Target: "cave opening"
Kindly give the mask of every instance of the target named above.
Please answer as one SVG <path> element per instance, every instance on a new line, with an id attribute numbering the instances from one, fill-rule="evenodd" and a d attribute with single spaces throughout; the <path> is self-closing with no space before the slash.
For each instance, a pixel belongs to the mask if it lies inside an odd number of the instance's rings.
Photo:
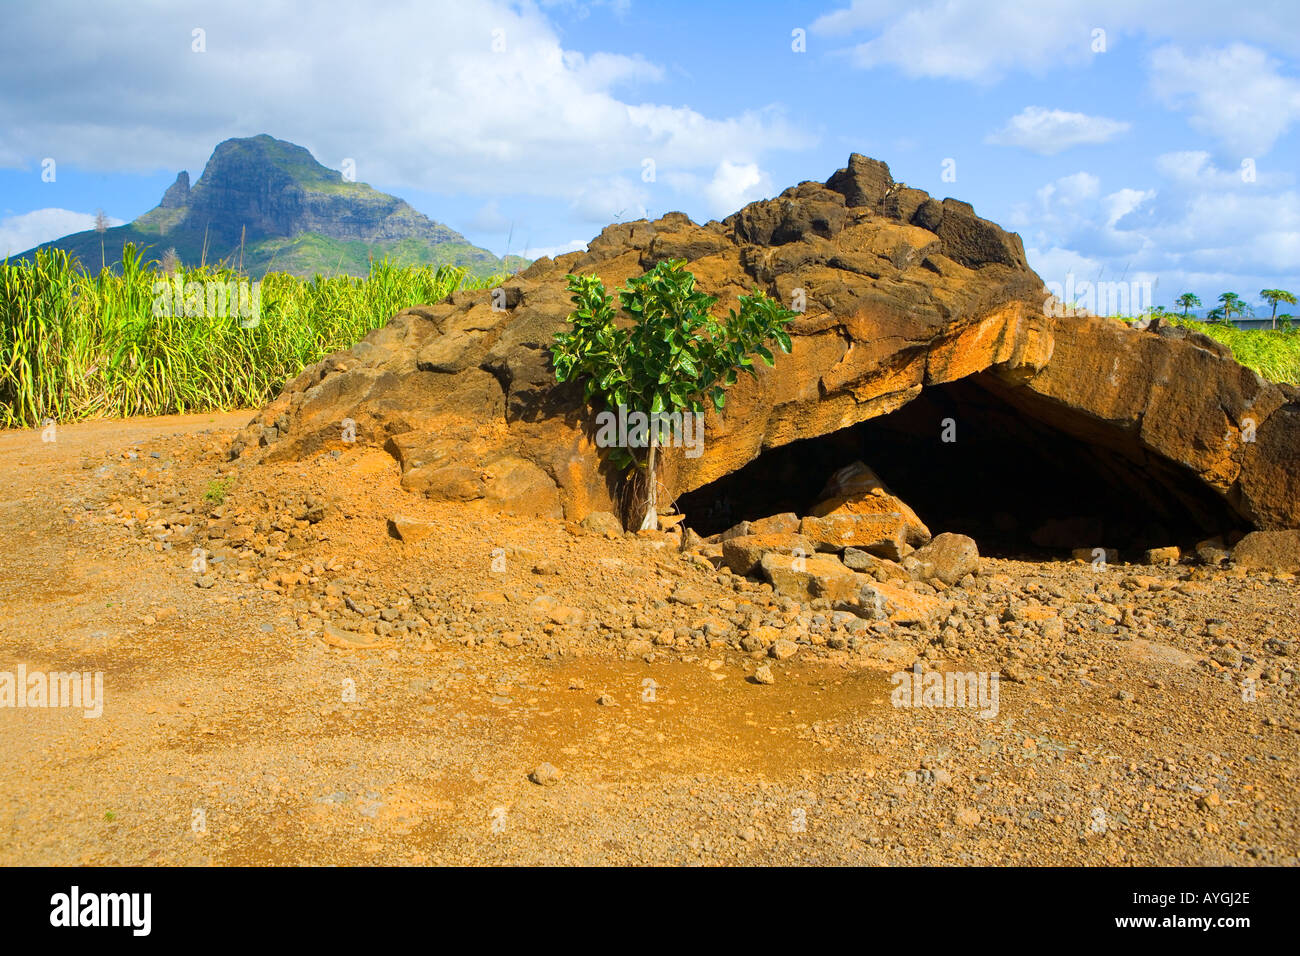
<path id="1" fill-rule="evenodd" d="M 895 495 L 912 507 L 933 533 L 958 532 L 976 539 L 982 553 L 1006 557 L 1057 558 L 1076 548 L 1114 547 L 1126 552 L 1170 545 L 1188 548 L 1209 535 L 1249 529 L 1249 524 L 1191 471 L 1143 448 L 1134 434 L 1096 422 L 985 372 L 948 384 L 926 387 L 918 397 L 894 412 L 821 436 L 770 449 L 742 468 L 677 498 L 687 525 L 706 537 L 739 523 L 785 512 L 807 515 L 835 471 L 860 459 L 872 468 Z"/>

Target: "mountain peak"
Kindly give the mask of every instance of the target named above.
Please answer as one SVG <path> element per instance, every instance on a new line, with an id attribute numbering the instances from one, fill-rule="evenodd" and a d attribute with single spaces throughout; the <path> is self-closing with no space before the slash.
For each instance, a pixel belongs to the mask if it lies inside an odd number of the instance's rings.
<path id="1" fill-rule="evenodd" d="M 427 218 L 398 198 L 378 192 L 367 185 L 345 180 L 339 171 L 324 166 L 304 147 L 263 134 L 254 137 L 229 139 L 217 145 L 197 182 L 185 193 L 174 184 L 159 206 L 170 214 L 156 217 L 165 229 L 203 230 L 221 242 L 252 238 L 288 238 L 308 231 L 328 238 L 368 242 L 416 238 L 435 242 L 466 241 L 459 234 Z"/>
<path id="2" fill-rule="evenodd" d="M 169 209 L 181 208 L 187 203 L 190 190 L 190 182 L 188 172 L 183 170 L 178 175 L 173 185 L 166 190 L 160 203 L 160 208 Z"/>
<path id="3" fill-rule="evenodd" d="M 305 189 L 314 187 L 328 189 L 350 185 L 370 189 L 362 184 L 347 183 L 340 172 L 320 164 L 308 149 L 290 142 L 276 139 L 268 134 L 261 134 L 252 137 L 227 139 L 217 145 L 207 163 L 199 181 L 219 186 L 230 176 L 245 176 L 251 171 L 261 178 L 281 184 L 293 183 Z"/>
<path id="4" fill-rule="evenodd" d="M 464 265 L 477 276 L 505 272 L 508 265 L 484 249 L 473 246 L 462 235 L 420 213 L 403 200 L 344 178 L 341 173 L 320 163 L 307 148 L 265 134 L 227 139 L 216 146 L 197 181 L 191 185 L 188 172 L 182 170 L 155 207 L 132 223 L 103 233 L 78 233 L 46 245 L 61 246 L 78 255 L 89 268 L 114 261 L 121 253 L 103 253 L 105 239 L 116 249 L 128 241 L 151 248 L 152 257 L 171 246 L 185 263 L 228 261 L 257 276 L 272 268 L 302 275 L 340 271 L 365 275 L 371 259 L 389 256 L 402 264 Z"/>

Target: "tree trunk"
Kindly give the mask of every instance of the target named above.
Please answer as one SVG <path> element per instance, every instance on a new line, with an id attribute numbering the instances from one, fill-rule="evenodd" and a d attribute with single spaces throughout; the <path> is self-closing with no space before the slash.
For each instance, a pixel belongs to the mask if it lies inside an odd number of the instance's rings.
<path id="1" fill-rule="evenodd" d="M 657 441 L 656 429 L 652 427 L 649 442 L 646 473 L 647 481 L 647 508 L 639 530 L 657 530 L 658 526 L 657 501 L 657 486 L 656 463 Z"/>

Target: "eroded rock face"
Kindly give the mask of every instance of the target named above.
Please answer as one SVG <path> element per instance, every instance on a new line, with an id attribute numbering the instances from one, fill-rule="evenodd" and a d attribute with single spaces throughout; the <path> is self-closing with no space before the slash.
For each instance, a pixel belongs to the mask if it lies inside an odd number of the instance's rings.
<path id="1" fill-rule="evenodd" d="M 984 373 L 1005 401 L 1086 442 L 1126 455 L 1140 471 L 1150 463 L 1211 488 L 1247 523 L 1260 528 L 1300 527 L 1300 391 L 1266 382 L 1205 336 L 1159 323 L 1141 331 L 1111 318 L 1044 315 L 1045 285 L 1026 263 L 1021 241 L 952 198 L 939 201 L 893 181 L 885 164 L 857 155 L 825 183 L 805 182 L 719 222 L 697 225 L 681 214 L 607 227 L 583 252 L 540 261 L 505 283 L 495 303 L 490 292 L 460 292 L 437 304 L 405 310 L 354 347 L 304 370 L 242 433 L 232 452 L 275 459 L 298 458 L 345 446 L 343 421 L 354 421 L 356 441 L 387 447 L 400 464 L 404 487 L 435 498 L 482 502 L 499 510 L 580 518 L 597 511 L 621 511 L 618 476 L 605 467 L 577 388 L 556 385 L 548 348 L 571 308 L 564 276 L 596 272 L 611 290 L 667 258 L 683 258 L 723 313 L 756 287 L 806 311 L 792 326 L 793 352 L 731 388 L 724 413 L 708 412 L 704 456 L 688 459 L 677 448 L 665 451 L 661 476 L 671 498 L 734 472 L 766 450 L 833 432 L 898 409 L 929 387 Z"/>

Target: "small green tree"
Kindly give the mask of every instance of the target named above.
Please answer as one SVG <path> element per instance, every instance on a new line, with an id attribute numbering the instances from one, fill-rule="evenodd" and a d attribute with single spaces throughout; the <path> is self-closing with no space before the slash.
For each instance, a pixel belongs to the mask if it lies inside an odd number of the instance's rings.
<path id="1" fill-rule="evenodd" d="M 1192 293 L 1184 293 L 1175 300 L 1175 304 L 1182 307 L 1183 311 L 1183 317 L 1186 319 L 1191 308 L 1196 307 L 1200 307 L 1202 303 L 1198 296 Z"/>
<path id="2" fill-rule="evenodd" d="M 1235 292 L 1225 292 L 1218 297 L 1218 301 L 1222 304 L 1221 309 L 1222 320 L 1227 324 L 1231 324 L 1233 315 L 1240 315 L 1249 314 L 1251 309 Z"/>
<path id="3" fill-rule="evenodd" d="M 702 412 L 706 398 L 720 411 L 725 405 L 725 388 L 735 383 L 741 369 L 754 376 L 753 354 L 772 367 L 775 358 L 766 343 L 773 342 L 784 352 L 789 353 L 792 343 L 785 327 L 797 315 L 757 289 L 752 296 L 739 296 L 739 307 L 721 322 L 709 313 L 718 299 L 698 291 L 684 260 L 665 260 L 618 291 L 624 321 L 620 324 L 602 281 L 596 275 L 566 276 L 575 310 L 568 316 L 573 328 L 557 334 L 551 351 L 557 382 L 582 381 L 585 402 L 599 401 L 606 410 L 624 409 L 646 415 L 651 423 L 644 441 L 610 449 L 610 460 L 631 474 L 642 473 L 646 484 L 642 530 L 658 526 L 656 455 L 669 415 Z"/>
<path id="4" fill-rule="evenodd" d="M 1289 304 L 1296 304 L 1296 295 L 1286 290 L 1276 289 L 1265 289 L 1260 291 L 1260 296 L 1272 305 L 1272 329 L 1277 330 L 1277 308 L 1280 301 Z"/>

